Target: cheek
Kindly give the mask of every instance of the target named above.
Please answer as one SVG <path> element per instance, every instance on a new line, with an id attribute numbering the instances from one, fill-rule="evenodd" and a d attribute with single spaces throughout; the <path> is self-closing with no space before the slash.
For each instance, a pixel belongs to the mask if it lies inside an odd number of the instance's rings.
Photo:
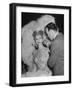
<path id="1" fill-rule="evenodd" d="M 41 42 L 42 42 L 42 38 L 38 40 L 40 41 Z"/>
<path id="2" fill-rule="evenodd" d="M 36 40 L 37 44 L 39 41 L 40 40 Z"/>
<path id="3" fill-rule="evenodd" d="M 38 40 L 35 41 L 38 42 Z"/>
<path id="4" fill-rule="evenodd" d="M 51 36 L 49 32 L 48 35 L 49 38 Z"/>
<path id="5" fill-rule="evenodd" d="M 51 32 L 48 34 L 49 38 L 53 37 L 52 36 L 52 33 Z"/>

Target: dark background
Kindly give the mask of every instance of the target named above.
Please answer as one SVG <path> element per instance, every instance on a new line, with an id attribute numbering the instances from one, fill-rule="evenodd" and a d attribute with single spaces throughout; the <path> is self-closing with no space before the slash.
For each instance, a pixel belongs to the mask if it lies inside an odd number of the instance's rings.
<path id="1" fill-rule="evenodd" d="M 26 13 L 22 12 L 22 16 L 21 14 L 22 17 L 21 18 L 22 22 L 21 20 L 22 24 L 22 27 L 28 23 L 33 20 L 37 20 L 37 18 L 41 17 L 43 15 L 51 15 L 55 17 L 56 21 L 56 23 L 61 33 L 62 32 L 64 35 L 64 15 L 62 14 L 49 14 L 45 13 L 47 14 L 39 13 Z"/>

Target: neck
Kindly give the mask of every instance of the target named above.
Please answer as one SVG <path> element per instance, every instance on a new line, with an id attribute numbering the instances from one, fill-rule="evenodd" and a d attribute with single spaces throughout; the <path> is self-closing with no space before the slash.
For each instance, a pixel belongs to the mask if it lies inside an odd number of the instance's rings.
<path id="1" fill-rule="evenodd" d="M 39 46 L 39 48 L 42 48 L 42 43 L 40 43 Z"/>

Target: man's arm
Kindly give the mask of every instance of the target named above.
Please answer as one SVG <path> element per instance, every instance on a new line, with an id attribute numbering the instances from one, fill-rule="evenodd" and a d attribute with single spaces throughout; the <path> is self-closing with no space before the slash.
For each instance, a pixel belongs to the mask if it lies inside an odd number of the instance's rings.
<path id="1" fill-rule="evenodd" d="M 48 65 L 50 68 L 54 67 L 55 64 L 57 59 L 56 52 L 55 54 L 53 50 L 48 60 Z"/>
<path id="2" fill-rule="evenodd" d="M 51 68 L 54 67 L 55 63 L 61 59 L 59 58 L 63 58 L 64 54 L 63 56 L 64 52 L 64 45 L 63 40 L 59 39 L 58 39 L 54 41 L 51 46 L 51 54 L 48 61 L 48 64 Z"/>

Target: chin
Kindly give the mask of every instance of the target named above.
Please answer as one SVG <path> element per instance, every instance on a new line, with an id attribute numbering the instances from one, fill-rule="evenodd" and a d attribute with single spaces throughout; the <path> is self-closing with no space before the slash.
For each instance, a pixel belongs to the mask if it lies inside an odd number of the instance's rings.
<path id="1" fill-rule="evenodd" d="M 50 38 L 50 40 L 53 40 L 53 38 Z"/>

